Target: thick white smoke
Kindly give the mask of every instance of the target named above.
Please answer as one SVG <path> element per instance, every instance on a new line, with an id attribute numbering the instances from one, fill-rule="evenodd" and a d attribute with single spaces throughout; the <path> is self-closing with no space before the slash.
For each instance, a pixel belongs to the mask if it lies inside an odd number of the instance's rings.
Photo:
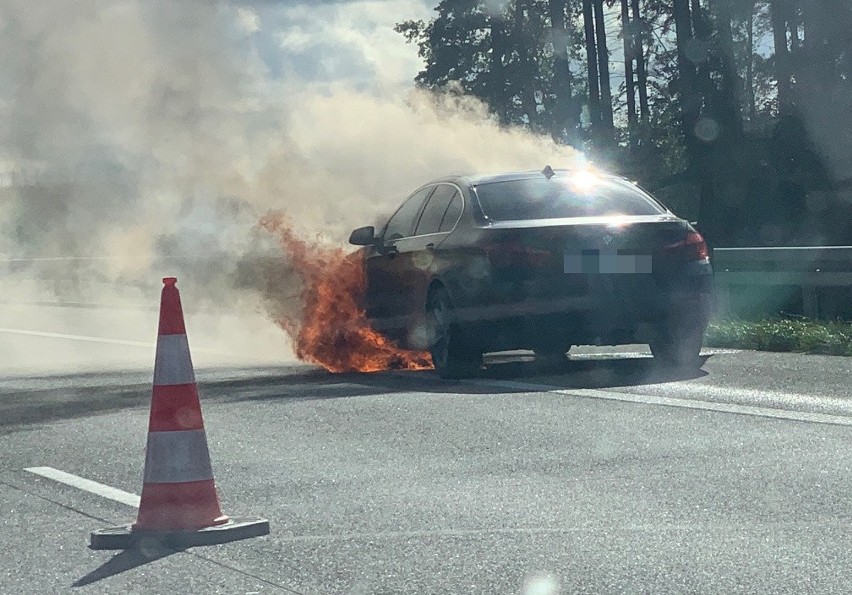
<path id="1" fill-rule="evenodd" d="M 337 85 L 302 85 L 292 80 L 272 80 L 248 41 L 262 23 L 251 9 L 226 3 L 129 0 L 107 3 L 7 0 L 0 9 L 0 53 L 3 63 L 0 159 L 5 164 L 0 251 L 6 258 L 101 257 L 94 268 L 113 279 L 128 279 L 168 266 L 187 267 L 163 257 L 213 258 L 215 265 L 195 271 L 210 285 L 212 275 L 224 278 L 235 272 L 221 262 L 258 249 L 254 223 L 269 208 L 284 209 L 306 233 L 321 232 L 340 241 L 352 226 L 370 222 L 399 203 L 408 191 L 434 176 L 455 172 L 534 167 L 571 160 L 572 151 L 518 130 L 500 130 L 477 101 L 451 95 L 436 97 L 424 92 L 391 89 L 382 94 Z"/>
<path id="2" fill-rule="evenodd" d="M 571 150 L 518 130 L 500 129 L 479 102 L 452 94 L 437 96 L 384 82 L 365 88 L 330 81 L 320 85 L 271 73 L 250 40 L 265 25 L 249 5 L 207 1 L 125 0 L 86 2 L 5 0 L 0 7 L 0 259 L 6 269 L 2 288 L 6 300 L 155 303 L 160 275 L 177 273 L 185 294 L 190 287 L 198 300 L 257 309 L 261 293 L 293 294 L 299 281 L 286 275 L 286 267 L 256 265 L 258 256 L 282 257 L 273 240 L 255 227 L 260 216 L 271 209 L 284 210 L 306 236 L 318 233 L 342 243 L 351 228 L 372 222 L 395 207 L 414 187 L 438 175 L 563 164 L 575 158 Z"/>

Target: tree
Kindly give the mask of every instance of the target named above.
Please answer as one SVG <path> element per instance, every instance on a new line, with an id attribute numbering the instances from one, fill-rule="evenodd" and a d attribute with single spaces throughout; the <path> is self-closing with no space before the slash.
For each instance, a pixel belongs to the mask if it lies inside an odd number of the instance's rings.
<path id="1" fill-rule="evenodd" d="M 590 125 L 593 130 L 601 126 L 601 111 L 600 86 L 597 62 L 597 49 L 595 37 L 595 26 L 594 22 L 592 0 L 582 0 L 582 10 L 587 61 L 587 69 Z"/>
<path id="2" fill-rule="evenodd" d="M 635 127 L 636 121 L 636 93 L 634 83 L 634 77 L 633 66 L 634 58 L 633 53 L 635 49 L 634 30 L 633 23 L 631 23 L 629 12 L 629 0 L 621 0 L 620 4 L 621 12 L 623 45 L 623 49 L 625 69 L 625 84 L 628 126 L 631 128 Z"/>
<path id="3" fill-rule="evenodd" d="M 634 43 L 634 48 L 633 52 L 636 62 L 637 84 L 639 97 L 640 115 L 643 122 L 647 122 L 649 117 L 650 111 L 648 100 L 648 90 L 644 51 L 642 18 L 640 13 L 639 0 L 631 0 L 632 11 L 633 15 L 632 31 Z"/>
<path id="4" fill-rule="evenodd" d="M 437 16 L 429 22 L 409 21 L 399 23 L 395 29 L 418 46 L 418 53 L 424 61 L 424 67 L 415 79 L 418 85 L 433 90 L 458 85 L 464 92 L 479 98 L 488 104 L 503 124 L 522 124 L 540 131 L 546 128 L 553 112 L 549 108 L 556 96 L 552 89 L 552 58 L 545 55 L 544 48 L 550 28 L 542 0 L 518 0 L 508 5 L 505 11 L 496 11 L 481 0 L 442 0 L 436 8 Z M 545 110 L 540 114 L 536 96 L 541 96 Z"/>
<path id="5" fill-rule="evenodd" d="M 614 127 L 611 88 L 609 68 L 609 53 L 607 45 L 606 28 L 604 17 L 604 0 L 593 0 L 598 64 L 598 73 L 600 88 L 601 112 L 601 122 L 604 133 L 609 140 Z"/>
<path id="6" fill-rule="evenodd" d="M 452 85 L 485 101 L 502 124 L 523 126 L 586 149 L 594 158 L 630 175 L 675 204 L 687 205 L 712 245 L 748 241 L 726 216 L 745 223 L 768 211 L 781 220 L 797 208 L 810 226 L 816 216 L 800 208 L 811 191 L 827 193 L 821 202 L 835 206 L 821 212 L 824 237 L 840 238 L 849 232 L 850 205 L 847 218 L 829 214 L 844 212 L 831 175 L 852 188 L 852 45 L 852 3 L 848 0 L 659 0 L 608 0 L 606 5 L 620 13 L 624 56 L 627 127 L 613 118 L 604 0 L 438 0 L 433 20 L 401 22 L 396 29 L 417 46 L 424 65 L 416 80 L 419 86 L 437 89 Z M 581 104 L 588 105 L 588 131 L 580 128 Z M 615 142 L 629 137 L 627 146 Z"/>
<path id="7" fill-rule="evenodd" d="M 754 83 L 754 20 L 755 2 L 752 0 L 749 6 L 747 22 L 747 41 L 746 52 L 747 56 L 746 83 L 746 91 L 748 99 L 748 115 L 751 122 L 756 121 L 756 105 Z"/>
<path id="8" fill-rule="evenodd" d="M 567 0 L 549 0 L 548 5 L 551 29 L 554 58 L 553 88 L 556 94 L 556 124 L 553 131 L 554 138 L 564 137 L 570 144 L 579 145 L 579 138 L 578 131 L 580 123 L 580 114 L 573 96 L 573 77 L 570 67 L 569 57 L 571 46 L 571 27 L 566 25 L 570 22 Z"/>
<path id="9" fill-rule="evenodd" d="M 789 52 L 787 42 L 787 27 L 785 17 L 787 10 L 787 0 L 771 0 L 770 11 L 773 34 L 775 67 L 777 82 L 778 112 L 789 112 L 791 104 L 791 74 Z"/>
<path id="10" fill-rule="evenodd" d="M 742 131 L 742 123 L 740 107 L 740 88 L 734 51 L 732 20 L 732 0 L 714 0 L 714 12 L 717 35 L 717 41 L 718 63 L 721 76 L 721 89 L 719 94 L 716 115 L 719 119 L 725 133 L 736 139 Z"/>

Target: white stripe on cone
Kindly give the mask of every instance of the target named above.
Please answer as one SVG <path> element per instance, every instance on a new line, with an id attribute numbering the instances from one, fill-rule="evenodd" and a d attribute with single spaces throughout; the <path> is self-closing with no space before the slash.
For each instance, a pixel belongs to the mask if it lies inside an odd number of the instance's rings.
<path id="1" fill-rule="evenodd" d="M 196 382 L 189 349 L 187 337 L 184 333 L 179 335 L 162 335 L 158 337 L 155 362 L 154 378 L 153 383 L 160 386 L 191 384 Z"/>
<path id="2" fill-rule="evenodd" d="M 147 443 L 144 482 L 149 483 L 179 483 L 214 479 L 213 475 L 205 433 L 204 429 L 193 430 L 149 432 Z"/>

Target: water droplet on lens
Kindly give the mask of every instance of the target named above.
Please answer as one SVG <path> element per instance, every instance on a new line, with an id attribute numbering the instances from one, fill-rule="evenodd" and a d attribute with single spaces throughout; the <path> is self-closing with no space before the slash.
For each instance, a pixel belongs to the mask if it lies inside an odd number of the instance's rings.
<path id="1" fill-rule="evenodd" d="M 696 124 L 694 132 L 695 132 L 696 137 L 705 142 L 713 142 L 718 138 L 720 130 L 719 124 L 711 118 L 707 117 L 701 117 Z"/>

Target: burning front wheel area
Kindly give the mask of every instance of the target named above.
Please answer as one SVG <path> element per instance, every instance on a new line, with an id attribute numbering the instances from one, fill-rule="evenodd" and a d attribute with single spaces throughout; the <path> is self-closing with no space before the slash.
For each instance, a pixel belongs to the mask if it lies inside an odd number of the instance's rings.
<path id="1" fill-rule="evenodd" d="M 454 309 L 447 292 L 443 287 L 438 286 L 431 289 L 427 298 L 426 309 L 430 332 L 430 351 L 436 372 L 443 378 L 454 379 L 474 376 L 482 365 L 482 348 L 477 346 L 475 342 L 459 325 L 455 320 Z"/>

